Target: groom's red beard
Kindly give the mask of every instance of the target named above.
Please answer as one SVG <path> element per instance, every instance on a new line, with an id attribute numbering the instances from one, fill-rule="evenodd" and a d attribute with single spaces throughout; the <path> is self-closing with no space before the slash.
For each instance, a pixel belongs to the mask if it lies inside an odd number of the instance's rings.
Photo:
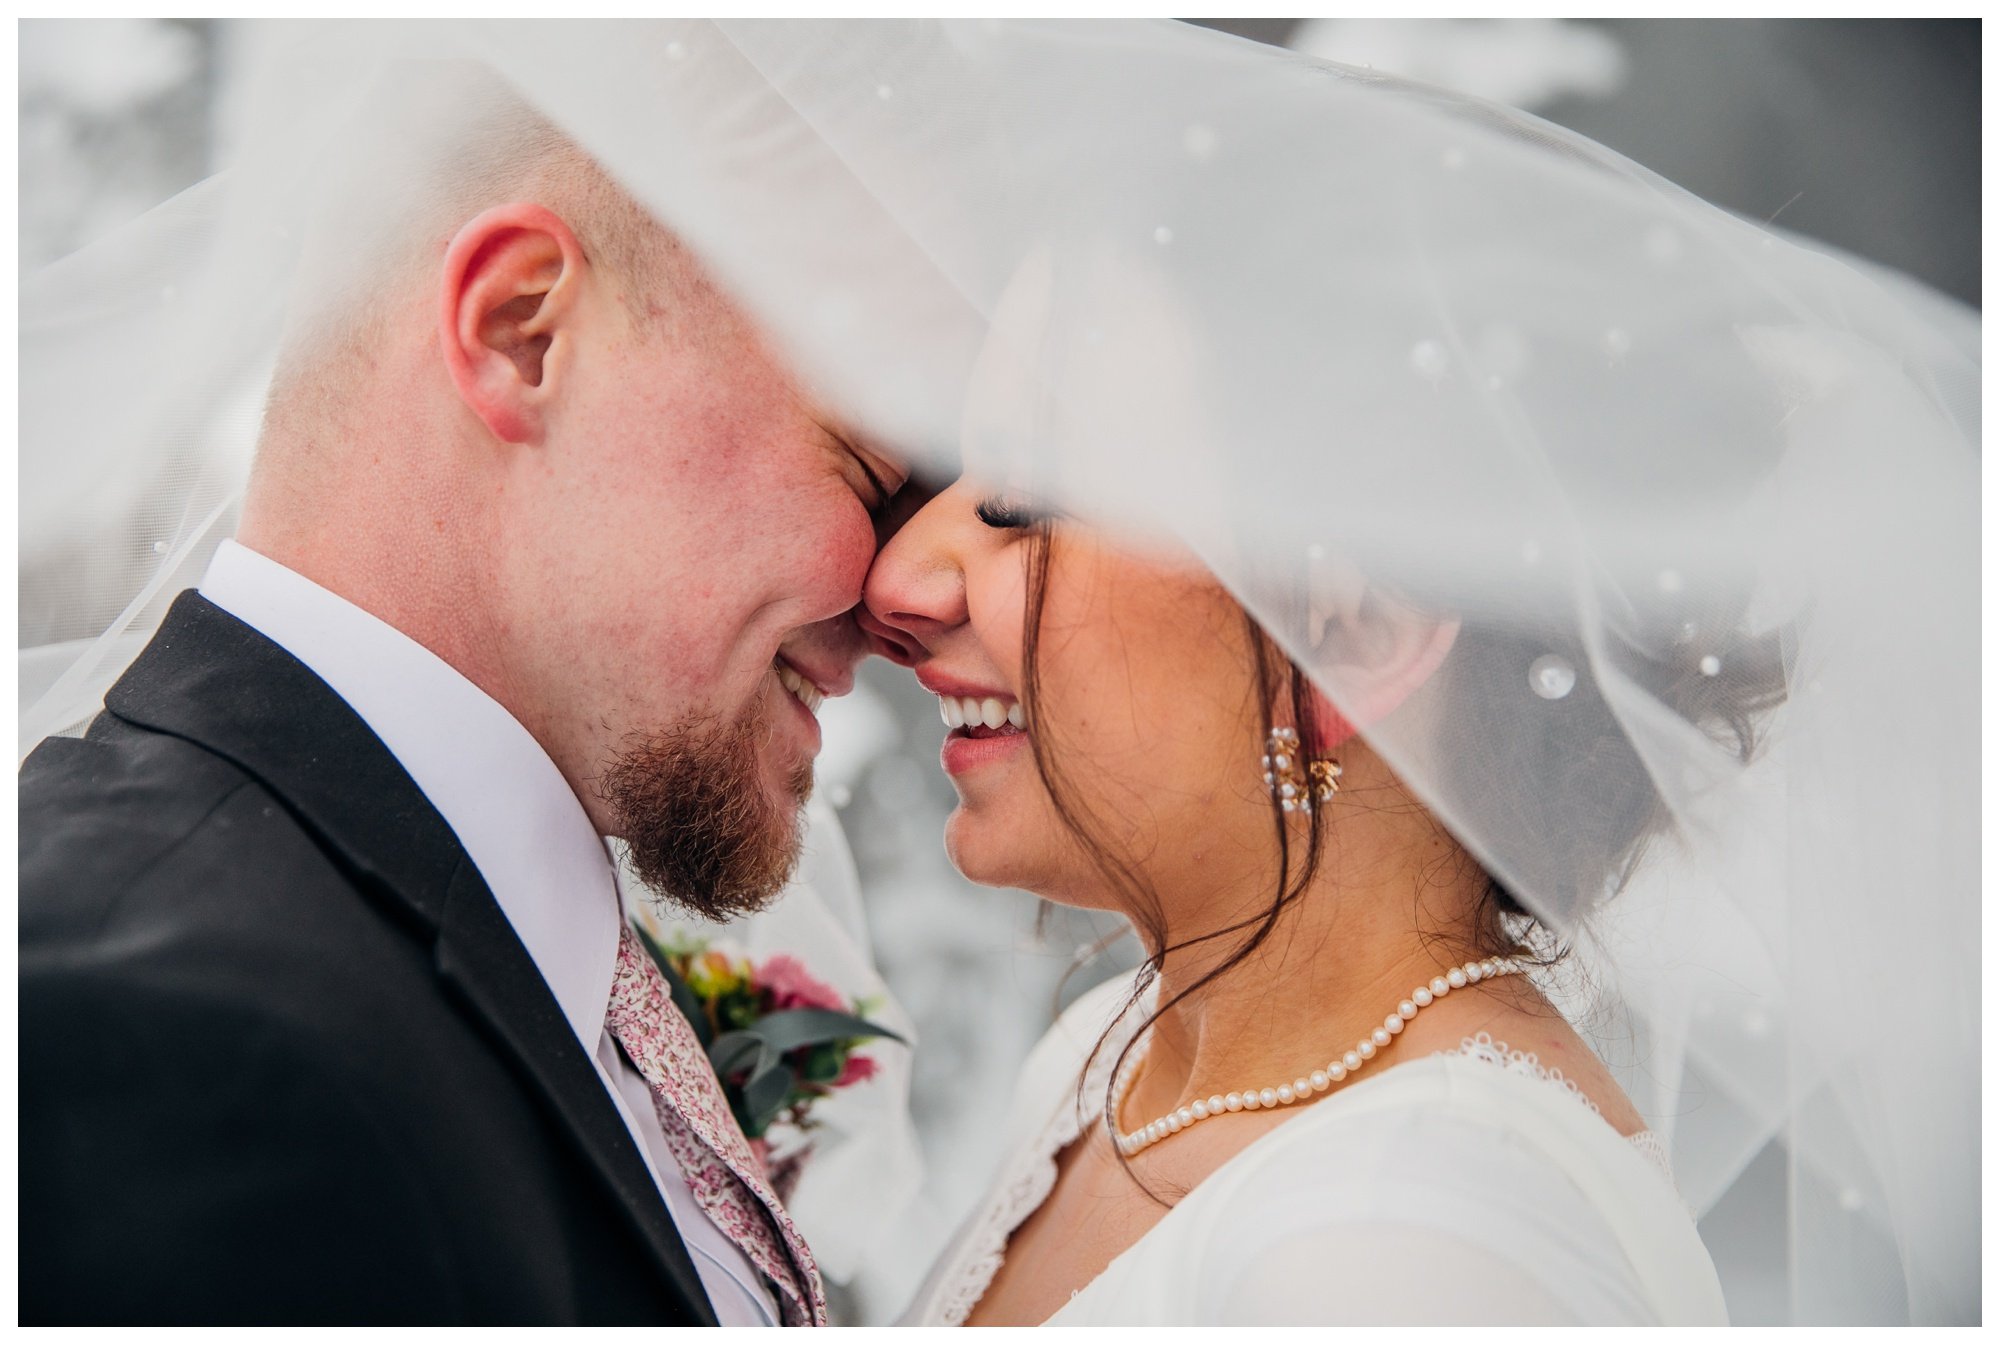
<path id="1" fill-rule="evenodd" d="M 774 801 L 764 782 L 760 748 L 769 735 L 761 717 L 749 723 L 724 724 L 712 719 L 688 721 L 647 738 L 634 740 L 618 753 L 596 786 L 629 848 L 635 873 L 654 893 L 706 919 L 721 922 L 762 909 L 783 889 L 797 862 L 803 835 L 803 807 L 814 785 L 811 762 L 802 763 L 787 781 L 788 800 Z"/>

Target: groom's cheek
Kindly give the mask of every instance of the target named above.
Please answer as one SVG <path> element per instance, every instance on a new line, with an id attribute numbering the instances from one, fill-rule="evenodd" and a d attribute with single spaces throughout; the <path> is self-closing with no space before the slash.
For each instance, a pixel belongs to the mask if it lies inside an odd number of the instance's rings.
<path id="1" fill-rule="evenodd" d="M 859 500 L 837 510 L 837 520 L 829 532 L 822 552 L 808 561 L 821 574 L 826 585 L 825 600 L 835 604 L 831 612 L 847 612 L 860 602 L 864 582 L 879 547 L 878 521 Z"/>
<path id="2" fill-rule="evenodd" d="M 743 540 L 740 553 L 753 560 L 763 579 L 765 600 L 784 612 L 795 627 L 814 626 L 850 612 L 860 600 L 863 583 L 876 551 L 873 523 L 858 499 L 844 506 L 821 499 L 812 510 L 768 508 L 757 513 L 764 521 L 763 529 Z"/>

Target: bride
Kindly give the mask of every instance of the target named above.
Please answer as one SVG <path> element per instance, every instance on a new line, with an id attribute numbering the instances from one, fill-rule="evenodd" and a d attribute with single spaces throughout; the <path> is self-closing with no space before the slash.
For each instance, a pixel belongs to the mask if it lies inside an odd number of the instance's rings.
<path id="1" fill-rule="evenodd" d="M 913 1318 L 926 1324 L 1724 1323 L 1717 1276 L 1646 1122 L 1533 979 L 1560 952 L 1220 585 L 1191 556 L 1124 550 L 1099 534 L 963 480 L 927 502 L 883 549 L 866 587 L 871 630 L 938 698 L 949 731 L 941 758 L 960 794 L 946 846 L 967 877 L 1129 917 L 1149 955 L 1137 979 L 1103 985 L 1067 1011 L 1028 1062 L 1011 1117 L 1012 1151 L 992 1192 L 919 1296 Z M 1480 638 L 1454 618 L 1379 590 L 1354 572 L 1331 601 L 1324 634 L 1364 723 L 1423 714 L 1432 684 L 1454 676 L 1453 651 Z M 1631 800 L 1626 827 L 1577 857 L 1608 885 L 1649 839 L 1654 808 Z M 1761 696 L 1688 707 L 1717 723 L 1746 722 Z M 1573 774 L 1578 808 L 1623 764 Z M 1601 703 L 1570 734 L 1611 729 Z"/>

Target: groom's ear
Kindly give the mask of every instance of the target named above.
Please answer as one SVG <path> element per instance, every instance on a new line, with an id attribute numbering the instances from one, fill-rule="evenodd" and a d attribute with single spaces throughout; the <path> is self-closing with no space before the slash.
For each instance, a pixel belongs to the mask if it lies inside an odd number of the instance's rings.
<path id="1" fill-rule="evenodd" d="M 491 208 L 466 224 L 447 247 L 440 284 L 439 332 L 445 364 L 459 397 L 498 439 L 515 444 L 539 443 L 555 385 L 575 344 L 570 328 L 588 264 L 570 227 L 549 209 L 528 203 Z"/>
<path id="2" fill-rule="evenodd" d="M 1365 730 L 1397 709 L 1435 674 L 1451 650 L 1461 625 L 1458 619 L 1426 611 L 1369 582 L 1358 568 L 1337 557 L 1323 556 L 1310 562 L 1310 638 L 1314 651 L 1313 670 L 1332 687 L 1338 706 L 1321 693 L 1317 707 L 1321 730 L 1315 750 L 1329 750 L 1358 730 Z"/>

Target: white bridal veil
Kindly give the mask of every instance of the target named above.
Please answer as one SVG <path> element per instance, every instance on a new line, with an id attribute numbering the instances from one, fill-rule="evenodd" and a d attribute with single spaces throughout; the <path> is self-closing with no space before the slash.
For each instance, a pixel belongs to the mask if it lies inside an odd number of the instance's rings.
<path id="1" fill-rule="evenodd" d="M 1769 1257 L 1794 1321 L 1973 1322 L 1979 1306 L 1978 317 L 1912 283 L 1727 215 L 1594 144 L 1514 111 L 1165 22 L 278 24 L 258 34 L 230 170 L 22 285 L 22 604 L 53 642 L 23 654 L 22 746 L 77 724 L 228 527 L 285 310 L 356 277 L 305 245 L 333 219 L 352 238 L 405 209 L 474 99 L 467 64 L 494 72 L 594 154 L 710 263 L 816 386 L 871 432 L 949 473 L 965 467 L 1086 519 L 1190 544 L 1339 703 L 1344 669 L 1315 618 L 1315 586 L 1336 568 L 1464 618 L 1459 647 L 1425 694 L 1366 733 L 1485 866 L 1577 951 L 1553 985 L 1670 1146 L 1681 1187 L 1712 1237 Z"/>

